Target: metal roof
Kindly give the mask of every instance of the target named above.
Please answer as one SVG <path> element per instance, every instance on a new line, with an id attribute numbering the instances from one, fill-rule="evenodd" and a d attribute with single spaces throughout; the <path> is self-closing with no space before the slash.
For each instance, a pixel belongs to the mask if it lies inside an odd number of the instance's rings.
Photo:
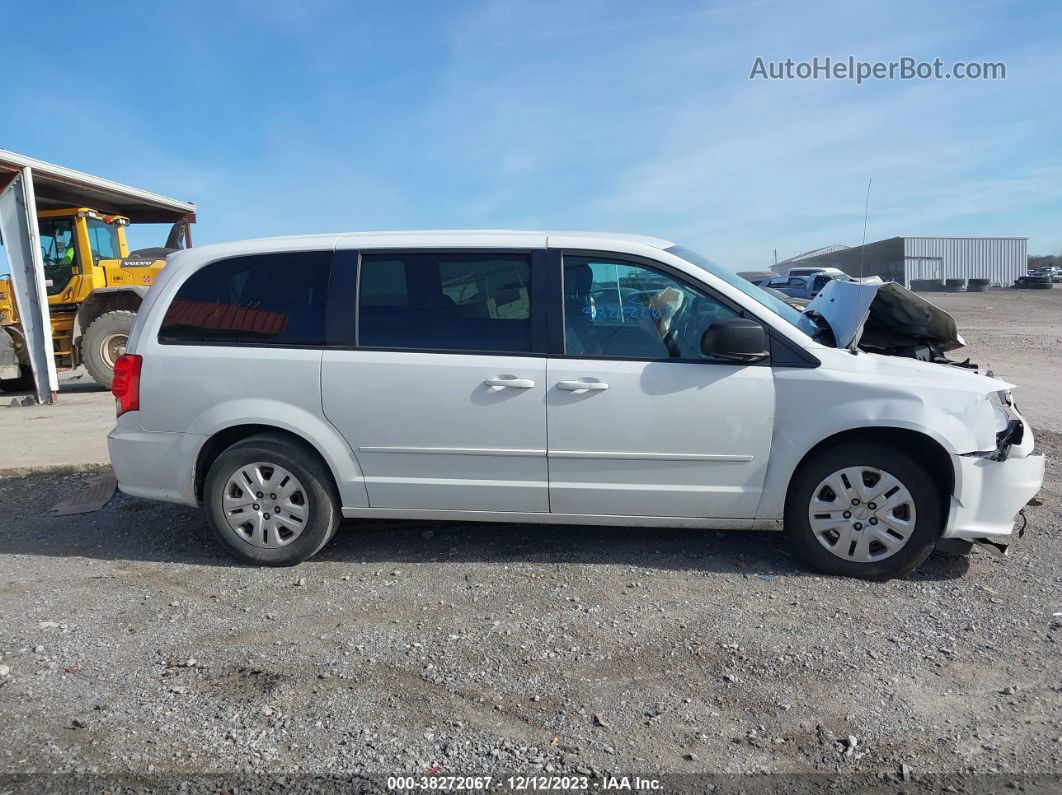
<path id="1" fill-rule="evenodd" d="M 985 236 L 960 236 L 922 235 L 901 235 L 900 238 L 907 240 L 1029 240 L 1028 236 L 995 236 L 991 235 Z"/>
<path id="2" fill-rule="evenodd" d="M 0 149 L 0 172 L 17 172 L 26 167 L 32 168 L 34 190 L 38 209 L 62 207 L 84 207 L 126 216 L 134 223 L 173 223 L 186 218 L 194 222 L 197 207 L 193 204 L 129 186 L 117 182 Z"/>
<path id="3" fill-rule="evenodd" d="M 781 265 L 793 262 L 798 262 L 802 260 L 831 253 L 849 248 L 849 246 L 842 244 L 832 244 L 827 246 L 819 248 L 799 254 L 778 262 L 776 265 Z"/>

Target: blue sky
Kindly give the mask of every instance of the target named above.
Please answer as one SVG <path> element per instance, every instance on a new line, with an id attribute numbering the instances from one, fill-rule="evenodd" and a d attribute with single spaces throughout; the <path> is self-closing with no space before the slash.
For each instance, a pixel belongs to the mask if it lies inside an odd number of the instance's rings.
<path id="1" fill-rule="evenodd" d="M 899 235 L 1026 235 L 1033 254 L 1062 251 L 1062 46 L 1062 4 L 1010 2 L 903 3 L 687 2 L 340 2 L 336 0 L 255 0 L 167 5 L 113 2 L 105 4 L 0 0 L 7 78 L 0 87 L 0 147 L 192 201 L 199 206 L 196 243 L 279 234 L 395 228 L 482 227 L 593 229 L 647 233 L 675 239 L 716 260 L 747 270 L 823 244 L 860 242 L 866 181 L 873 176 L 868 241 Z M 754 58 L 805 60 L 817 55 L 868 60 L 1004 61 L 1008 72 L 1004 81 L 750 81 Z M 145 226 L 133 242 L 159 245 L 166 229 Z"/>

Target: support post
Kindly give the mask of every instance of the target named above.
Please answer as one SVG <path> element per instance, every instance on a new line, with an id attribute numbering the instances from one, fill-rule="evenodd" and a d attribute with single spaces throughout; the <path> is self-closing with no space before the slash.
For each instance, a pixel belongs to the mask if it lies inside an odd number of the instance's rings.
<path id="1" fill-rule="evenodd" d="M 53 403 L 57 398 L 58 386 L 42 257 L 40 248 L 32 169 L 26 165 L 0 193 L 0 233 L 3 239 L 10 268 L 10 276 L 19 318 L 34 378 L 36 397 L 39 403 Z"/>

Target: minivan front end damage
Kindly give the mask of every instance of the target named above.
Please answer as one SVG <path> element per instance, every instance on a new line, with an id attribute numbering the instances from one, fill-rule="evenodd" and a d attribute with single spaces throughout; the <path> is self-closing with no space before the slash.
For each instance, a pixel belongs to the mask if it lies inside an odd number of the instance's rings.
<path id="1" fill-rule="evenodd" d="M 948 523 L 942 537 L 948 539 L 962 539 L 971 541 L 997 552 L 1005 553 L 1012 540 L 1015 524 L 1023 508 L 1040 490 L 1045 472 L 1045 457 L 1041 454 L 1022 455 L 1014 448 L 1006 459 L 998 460 L 978 454 L 955 456 L 956 482 Z"/>
<path id="2" fill-rule="evenodd" d="M 976 448 L 953 456 L 954 486 L 948 520 L 941 540 L 971 541 L 998 553 L 1006 553 L 1018 518 L 1025 520 L 1021 510 L 1040 491 L 1045 471 L 1045 456 L 1034 453 L 1033 435 L 1014 405 L 1007 384 L 993 379 L 984 383 L 985 394 L 971 403 L 946 399 L 947 412 L 984 440 Z M 911 359 L 932 364 L 902 367 L 914 377 L 913 368 L 921 368 L 916 380 L 925 382 L 926 398 L 956 380 L 990 377 L 969 363 L 950 360 L 944 354 L 966 345 L 951 315 L 903 286 L 873 278 L 850 282 L 833 281 L 804 309 L 819 325 L 829 330 L 823 339 L 832 341 L 834 347 L 855 353 L 884 354 L 891 363 Z M 955 365 L 963 369 L 956 373 L 956 366 L 938 370 L 940 365 Z M 994 427 L 994 447 L 987 430 Z M 887 369 L 884 359 L 878 359 L 882 369 Z"/>
<path id="3" fill-rule="evenodd" d="M 823 415 L 838 428 L 901 427 L 934 438 L 950 456 L 952 485 L 941 546 L 961 549 L 966 542 L 977 543 L 994 552 L 1004 552 L 1013 539 L 1016 520 L 1023 522 L 1022 509 L 1040 490 L 1045 472 L 1044 456 L 1034 452 L 1034 435 L 1012 401 L 1009 384 L 978 370 L 916 360 L 911 357 L 882 355 L 855 349 L 841 349 L 819 346 L 814 353 L 835 386 L 827 393 L 805 394 L 799 388 L 805 381 L 800 375 L 778 374 L 779 392 L 801 407 L 823 403 L 841 383 L 848 398 Z"/>
<path id="4" fill-rule="evenodd" d="M 995 418 L 995 448 L 955 455 L 955 486 L 948 524 L 943 534 L 944 539 L 962 539 L 976 543 L 993 552 L 1005 554 L 1012 540 L 1015 523 L 1019 518 L 1023 521 L 1019 536 L 1024 532 L 1023 508 L 1040 490 L 1045 472 L 1045 457 L 1035 453 L 1033 436 L 1013 402 L 1010 391 L 1006 389 L 989 393 L 988 400 Z"/>

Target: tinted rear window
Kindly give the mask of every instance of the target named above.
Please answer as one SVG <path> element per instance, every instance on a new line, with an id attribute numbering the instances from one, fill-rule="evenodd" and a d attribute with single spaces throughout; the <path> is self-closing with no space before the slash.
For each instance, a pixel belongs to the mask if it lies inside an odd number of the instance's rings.
<path id="1" fill-rule="evenodd" d="M 363 255 L 361 263 L 359 298 L 359 345 L 373 347 L 480 352 L 528 352 L 532 351 L 531 330 L 531 277 L 530 256 L 525 254 L 388 253 Z"/>
<path id="2" fill-rule="evenodd" d="M 248 344 L 318 346 L 324 345 L 325 303 L 331 255 L 329 251 L 275 253 L 238 257 L 214 262 L 194 273 L 181 287 L 166 312 L 159 334 L 159 342 L 175 344 Z"/>

